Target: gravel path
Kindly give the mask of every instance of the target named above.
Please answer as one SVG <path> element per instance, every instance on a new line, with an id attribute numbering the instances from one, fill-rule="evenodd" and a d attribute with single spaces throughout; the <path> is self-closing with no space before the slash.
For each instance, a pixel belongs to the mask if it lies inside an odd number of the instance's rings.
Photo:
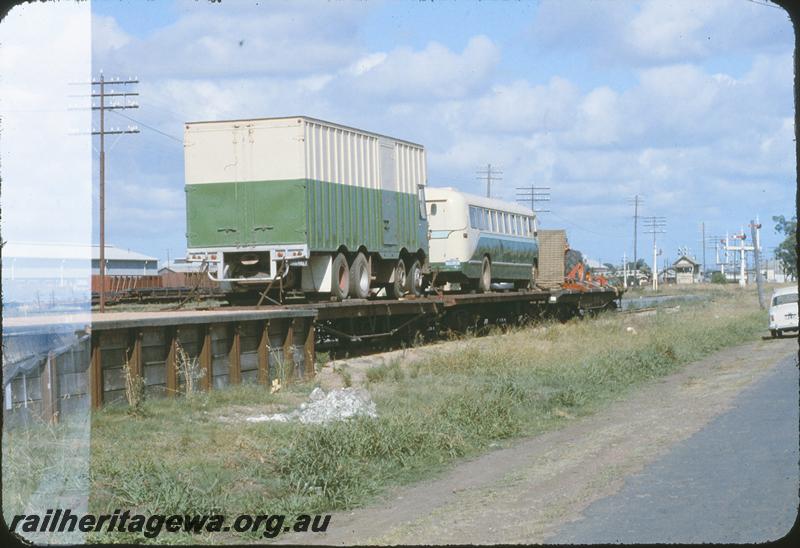
<path id="1" fill-rule="evenodd" d="M 676 445 L 666 455 L 650 465 L 641 473 L 627 479 L 622 491 L 589 506 L 582 520 L 566 526 L 547 542 L 565 543 L 703 543 L 756 543 L 779 539 L 788 533 L 795 521 L 799 504 L 798 451 L 798 369 L 796 356 L 784 360 L 766 377 L 746 390 L 737 398 L 733 409 L 718 417 L 689 439 Z"/>
<path id="2" fill-rule="evenodd" d="M 462 463 L 434 480 L 396 489 L 371 507 L 334 514 L 327 534 L 278 537 L 280 542 L 334 544 L 452 544 L 541 543 L 560 531 L 564 525 L 577 519 L 593 503 L 619 492 L 629 478 L 705 427 L 711 421 L 734 406 L 741 391 L 774 370 L 779 362 L 797 353 L 796 339 L 766 340 L 730 348 L 684 367 L 679 373 L 649 383 L 599 412 L 581 419 L 565 419 L 564 427 Z M 782 448 L 797 447 L 797 428 L 793 436 L 784 437 Z"/>

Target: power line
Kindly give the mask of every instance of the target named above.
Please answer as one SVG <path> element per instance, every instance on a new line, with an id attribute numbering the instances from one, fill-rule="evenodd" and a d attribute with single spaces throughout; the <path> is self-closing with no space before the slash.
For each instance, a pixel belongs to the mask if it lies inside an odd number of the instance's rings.
<path id="1" fill-rule="evenodd" d="M 181 144 L 184 142 L 181 139 L 174 136 L 166 133 L 158 129 L 127 115 L 117 111 L 113 111 L 114 114 L 121 116 L 140 125 L 175 141 Z"/>
<path id="2" fill-rule="evenodd" d="M 568 219 L 566 219 L 554 213 L 551 213 L 554 217 L 582 231 L 600 236 L 609 237 L 614 237 L 611 234 L 598 232 L 581 226 Z"/>

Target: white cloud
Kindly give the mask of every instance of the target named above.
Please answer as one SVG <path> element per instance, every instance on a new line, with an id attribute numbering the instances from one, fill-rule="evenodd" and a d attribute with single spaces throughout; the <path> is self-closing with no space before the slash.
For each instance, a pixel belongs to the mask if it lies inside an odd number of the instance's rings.
<path id="1" fill-rule="evenodd" d="M 507 85 L 494 85 L 490 92 L 473 103 L 468 104 L 463 114 L 464 118 L 471 121 L 469 125 L 473 128 L 477 128 L 487 131 L 532 133 L 558 131 L 570 126 L 574 123 L 575 109 L 579 96 L 577 88 L 571 82 L 559 77 L 554 77 L 545 85 L 532 86 L 528 82 L 520 80 Z"/>
<path id="2" fill-rule="evenodd" d="M 347 65 L 359 52 L 351 31 L 357 14 L 361 11 L 345 6 L 316 3 L 300 2 L 267 2 L 262 5 L 222 4 L 215 6 L 191 5 L 177 21 L 142 38 L 132 39 L 114 48 L 98 42 L 94 51 L 96 63 L 151 77 L 188 78 L 217 78 L 251 76 L 285 77 L 329 70 Z M 99 28 L 107 29 L 115 27 L 101 20 Z M 112 39 L 119 43 L 119 38 L 112 34 Z"/>
<path id="3" fill-rule="evenodd" d="M 130 36 L 121 29 L 116 21 L 113 17 L 94 14 L 91 17 L 92 45 L 95 50 L 95 55 L 100 52 L 118 49 L 126 45 L 131 42 Z"/>
<path id="4" fill-rule="evenodd" d="M 544 50 L 583 50 L 605 63 L 621 65 L 634 64 L 642 65 L 668 63 L 695 62 L 717 54 L 736 52 L 775 52 L 793 43 L 792 27 L 786 11 L 737 0 L 708 0 L 701 2 L 690 0 L 648 0 L 644 2 L 617 2 L 605 0 L 570 3 L 569 9 L 564 9 L 563 3 L 548 0 L 541 3 L 529 33 L 530 39 Z"/>
<path id="5" fill-rule="evenodd" d="M 344 84 L 353 87 L 356 91 L 376 98 L 389 97 L 402 100 L 407 99 L 425 100 L 455 97 L 463 97 L 485 85 L 488 77 L 499 60 L 499 48 L 486 36 L 475 36 L 470 39 L 461 53 L 455 53 L 440 43 L 431 42 L 422 50 L 416 51 L 407 47 L 397 48 L 385 54 L 378 53 L 361 58 L 355 69 L 348 71 L 355 76 Z"/>

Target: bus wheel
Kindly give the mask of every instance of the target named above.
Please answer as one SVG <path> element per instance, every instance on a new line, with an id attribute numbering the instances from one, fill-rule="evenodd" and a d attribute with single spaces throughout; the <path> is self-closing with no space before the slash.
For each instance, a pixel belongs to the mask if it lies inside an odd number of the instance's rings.
<path id="1" fill-rule="evenodd" d="M 398 299 L 398 298 L 402 297 L 406 290 L 407 280 L 405 263 L 404 263 L 403 259 L 398 259 L 397 263 L 396 263 L 393 275 L 393 280 L 387 288 L 387 293 L 390 298 Z"/>
<path id="2" fill-rule="evenodd" d="M 350 285 L 349 292 L 352 298 L 359 298 L 361 299 L 369 297 L 370 287 L 370 279 L 369 264 L 364 254 L 359 251 L 350 267 Z"/>
<path id="3" fill-rule="evenodd" d="M 343 253 L 338 253 L 333 261 L 332 268 L 333 275 L 332 286 L 332 296 L 334 300 L 341 301 L 347 299 L 349 294 L 350 280 L 350 273 L 346 258 Z"/>
<path id="4" fill-rule="evenodd" d="M 491 289 L 491 264 L 488 257 L 484 257 L 482 262 L 481 273 L 479 280 L 478 288 L 480 292 L 489 292 Z"/>
<path id="5" fill-rule="evenodd" d="M 421 266 L 419 260 L 415 260 L 409 269 L 406 277 L 407 285 L 406 290 L 411 294 L 415 296 L 421 296 L 423 289 L 423 278 L 421 270 Z"/>

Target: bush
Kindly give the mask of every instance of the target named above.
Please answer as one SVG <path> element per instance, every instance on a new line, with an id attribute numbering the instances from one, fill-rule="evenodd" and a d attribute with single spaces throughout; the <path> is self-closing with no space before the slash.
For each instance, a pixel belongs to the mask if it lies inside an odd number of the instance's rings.
<path id="1" fill-rule="evenodd" d="M 711 282 L 717 284 L 723 284 L 727 283 L 726 277 L 720 272 L 714 272 L 711 277 Z"/>

